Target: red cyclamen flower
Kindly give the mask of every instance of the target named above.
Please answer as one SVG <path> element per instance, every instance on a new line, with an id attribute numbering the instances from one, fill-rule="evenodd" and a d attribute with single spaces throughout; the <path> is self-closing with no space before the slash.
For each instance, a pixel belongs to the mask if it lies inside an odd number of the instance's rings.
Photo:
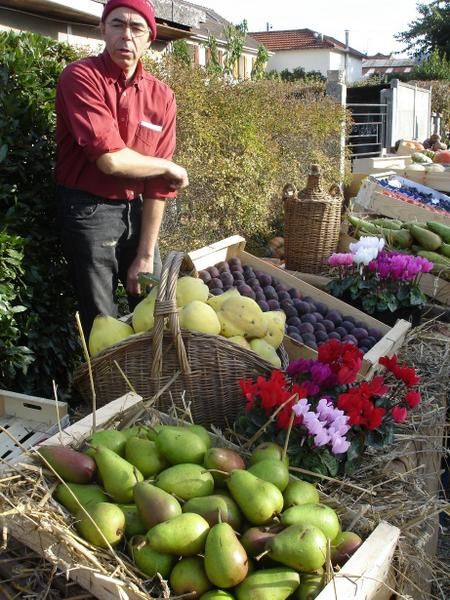
<path id="1" fill-rule="evenodd" d="M 392 417 L 395 423 L 401 423 L 405 421 L 407 417 L 408 413 L 407 408 L 402 406 L 394 406 L 391 411 Z"/>
<path id="2" fill-rule="evenodd" d="M 413 390 L 409 390 L 405 395 L 405 401 L 411 409 L 417 406 L 421 401 L 421 396 L 420 392 Z"/>

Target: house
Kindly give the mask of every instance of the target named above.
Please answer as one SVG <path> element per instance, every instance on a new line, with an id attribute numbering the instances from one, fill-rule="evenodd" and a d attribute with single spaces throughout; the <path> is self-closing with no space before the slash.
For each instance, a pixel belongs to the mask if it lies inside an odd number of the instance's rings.
<path id="1" fill-rule="evenodd" d="M 417 61 L 412 58 L 395 58 L 393 53 L 386 55 L 378 52 L 377 54 L 365 57 L 362 62 L 362 73 L 364 77 L 369 77 L 377 74 L 380 75 L 406 73 L 410 73 L 417 65 Z"/>
<path id="2" fill-rule="evenodd" d="M 362 78 L 362 61 L 365 55 L 351 47 L 346 43 L 342 43 L 334 38 L 309 29 L 296 29 L 294 30 L 251 32 L 248 34 L 274 54 L 269 59 L 266 71 L 274 70 L 280 72 L 286 69 L 290 71 L 301 67 L 305 72 L 312 71 L 318 71 L 326 78 L 328 70 L 345 70 L 347 82 L 352 82 Z"/>
<path id="3" fill-rule="evenodd" d="M 28 31 L 51 37 L 57 40 L 98 51 L 103 45 L 98 25 L 105 0 L 4 0 L 0 8 L 0 30 Z M 211 34 L 216 38 L 219 62 L 223 63 L 226 53 L 227 40 L 224 34 L 224 28 L 231 24 L 212 10 L 184 0 L 154 0 L 158 33 L 157 39 L 152 45 L 152 51 L 158 53 L 170 52 L 170 43 L 180 39 L 185 39 L 189 46 L 194 64 L 207 65 L 210 59 L 210 51 L 205 45 Z M 243 52 L 235 66 L 234 78 L 249 79 L 258 51 L 258 43 L 247 35 Z"/>

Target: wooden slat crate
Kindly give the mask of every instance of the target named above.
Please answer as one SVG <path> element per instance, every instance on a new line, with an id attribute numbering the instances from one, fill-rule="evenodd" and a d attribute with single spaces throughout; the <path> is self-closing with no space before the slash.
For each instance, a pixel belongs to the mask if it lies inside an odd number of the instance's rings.
<path id="1" fill-rule="evenodd" d="M 0 390 L 0 448 L 0 473 L 5 467 L 5 461 L 11 464 L 17 461 L 23 453 L 23 449 L 16 444 L 12 438 L 16 439 L 24 448 L 29 448 L 41 442 L 46 438 L 53 436 L 58 430 L 58 414 L 61 428 L 66 427 L 69 423 L 68 406 L 63 402 L 58 402 L 58 413 L 55 401 L 5 390 Z M 3 430 L 7 431 L 9 435 Z"/>
<path id="2" fill-rule="evenodd" d="M 387 600 L 391 597 L 393 581 L 392 560 L 401 530 L 382 521 L 374 530 L 336 576 L 316 598 L 318 600 Z M 59 543 L 45 530 L 45 526 L 30 527 L 30 522 L 15 515 L 6 515 L 3 519 L 3 525 L 8 528 L 11 535 L 54 564 L 82 587 L 101 600 L 111 600 L 124 597 L 129 600 L 143 600 L 143 595 L 125 581 L 103 574 L 90 563 L 81 561 L 78 555 L 76 569 L 69 551 L 65 545 Z M 129 393 L 96 411 L 96 424 L 98 429 L 104 428 L 120 414 L 124 417 L 141 406 L 142 398 L 134 393 Z M 91 432 L 93 421 L 93 414 L 67 428 L 64 432 L 44 441 L 43 445 L 65 444 L 77 447 Z M 356 513 L 345 510 L 341 515 L 344 520 L 353 521 Z M 163 421 L 168 418 L 162 415 Z"/>
<path id="3" fill-rule="evenodd" d="M 434 211 L 418 204 L 413 204 L 383 193 L 384 188 L 376 182 L 377 179 L 395 177 L 399 177 L 394 172 L 388 172 L 373 176 L 363 182 L 354 200 L 355 204 L 365 209 L 378 214 L 393 218 L 398 218 L 404 221 L 416 221 L 420 223 L 425 223 L 428 221 L 433 221 L 448 225 L 450 225 L 450 213 L 443 211 Z M 424 188 L 428 191 L 434 192 L 436 196 L 442 195 L 429 188 Z M 416 184 L 420 190 L 420 184 Z"/>
<path id="4" fill-rule="evenodd" d="M 347 315 L 353 315 L 357 320 L 361 320 L 370 327 L 378 329 L 383 333 L 383 337 L 364 355 L 361 374 L 369 377 L 377 367 L 379 358 L 396 352 L 403 342 L 410 327 L 410 323 L 401 319 L 392 328 L 342 301 L 277 267 L 245 251 L 245 239 L 240 236 L 233 236 L 189 253 L 197 269 L 201 270 L 237 255 L 243 264 L 265 272 L 274 277 L 290 288 L 296 288 L 305 296 L 311 296 L 314 300 L 322 302 L 330 308 L 338 310 Z M 316 357 L 318 352 L 285 335 L 283 343 L 291 359 L 301 356 L 310 357 Z"/>

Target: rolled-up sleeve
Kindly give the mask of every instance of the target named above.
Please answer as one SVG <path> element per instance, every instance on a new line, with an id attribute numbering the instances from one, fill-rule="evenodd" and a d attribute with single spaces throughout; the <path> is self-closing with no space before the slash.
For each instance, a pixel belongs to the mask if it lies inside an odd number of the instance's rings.
<path id="1" fill-rule="evenodd" d="M 57 91 L 57 109 L 63 117 L 67 128 L 78 145 L 83 151 L 90 162 L 94 162 L 104 154 L 120 150 L 127 147 L 119 132 L 116 118 L 106 104 L 104 91 L 94 77 L 94 72 L 83 68 L 76 62 L 66 68 L 59 79 Z"/>
<path id="2" fill-rule="evenodd" d="M 157 145 L 154 155 L 159 158 L 163 158 L 168 160 L 172 160 L 176 145 L 176 101 L 172 91 L 166 106 L 163 130 Z M 162 177 L 146 178 L 144 193 L 144 198 L 173 198 L 178 193 L 170 188 L 166 180 Z"/>

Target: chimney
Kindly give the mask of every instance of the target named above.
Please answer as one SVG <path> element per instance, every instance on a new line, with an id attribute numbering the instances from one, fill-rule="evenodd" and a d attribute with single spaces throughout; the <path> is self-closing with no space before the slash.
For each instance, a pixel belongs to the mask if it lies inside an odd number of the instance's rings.
<path id="1" fill-rule="evenodd" d="M 345 30 L 345 46 L 348 51 L 349 48 L 349 30 Z"/>

